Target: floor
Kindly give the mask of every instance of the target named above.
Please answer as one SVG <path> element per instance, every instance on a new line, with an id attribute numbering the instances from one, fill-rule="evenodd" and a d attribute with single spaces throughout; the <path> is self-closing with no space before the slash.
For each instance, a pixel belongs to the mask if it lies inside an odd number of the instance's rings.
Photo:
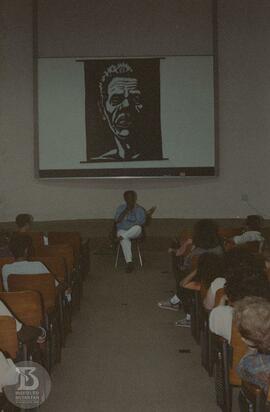
<path id="1" fill-rule="evenodd" d="M 93 255 L 91 276 L 85 284 L 83 301 L 81 312 L 76 315 L 73 324 L 73 332 L 68 338 L 66 347 L 63 351 L 62 364 L 56 367 L 52 377 L 53 381 L 52 393 L 45 405 L 41 408 L 42 412 L 156 412 L 219 412 L 215 402 L 213 382 L 201 367 L 199 347 L 195 344 L 188 329 L 175 328 L 174 323 L 182 314 L 163 310 L 157 308 L 157 302 L 171 294 L 174 286 L 168 256 L 164 253 L 147 252 L 145 256 L 145 266 L 131 274 L 125 274 L 123 265 L 115 271 L 113 264 L 113 258 L 108 252 Z M 191 353 L 179 353 L 180 349 L 189 349 Z"/>

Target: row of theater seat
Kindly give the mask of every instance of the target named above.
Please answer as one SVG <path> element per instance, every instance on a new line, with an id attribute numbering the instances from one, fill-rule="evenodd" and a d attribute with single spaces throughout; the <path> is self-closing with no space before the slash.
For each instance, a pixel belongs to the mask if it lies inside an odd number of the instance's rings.
<path id="1" fill-rule="evenodd" d="M 20 361 L 29 359 L 38 360 L 50 373 L 56 363 L 61 362 L 61 351 L 64 346 L 68 335 L 71 331 L 72 317 L 75 311 L 80 309 L 83 287 L 83 282 L 87 277 L 90 271 L 90 263 L 89 240 L 83 243 L 78 232 L 54 232 L 48 234 L 48 245 L 44 246 L 44 237 L 42 232 L 26 233 L 33 239 L 33 248 L 30 260 L 42 262 L 48 269 L 50 273 L 46 274 L 22 275 L 9 275 L 8 280 L 9 291 L 5 292 L 0 281 L 0 299 L 9 309 L 17 319 L 27 326 L 44 327 L 46 331 L 47 337 L 45 344 L 39 345 L 40 351 L 36 359 L 36 352 L 33 356 L 30 348 L 20 343 L 17 336 L 15 320 L 11 317 L 0 316 L 0 350 L 14 361 Z M 0 271 L 5 264 L 13 262 L 13 258 L 0 258 Z M 71 300 L 67 297 L 66 290 L 71 291 Z M 61 283 L 56 287 L 55 279 Z M 7 408 L 13 408 L 9 404 Z"/>
<path id="2" fill-rule="evenodd" d="M 237 367 L 241 359 L 247 353 L 247 347 L 242 338 L 235 324 L 233 324 L 231 340 L 230 344 L 223 338 L 212 333 L 209 328 L 209 316 L 210 312 L 205 309 L 203 305 L 203 301 L 207 292 L 203 287 L 201 289 L 192 291 L 191 322 L 191 333 L 197 344 L 200 344 L 201 354 L 201 365 L 205 369 L 209 376 L 214 378 L 215 391 L 217 404 L 223 412 L 231 412 L 233 404 L 233 388 L 239 388 L 239 404 L 242 412 L 269 412 L 270 394 L 270 389 L 267 398 L 262 389 L 257 386 L 241 380 L 237 373 Z M 242 247 L 254 254 L 261 253 L 261 245 L 257 242 L 250 242 Z M 220 230 L 220 235 L 224 238 L 230 238 L 239 233 L 239 229 L 233 228 L 224 228 Z M 216 291 L 215 306 L 218 306 L 225 293 L 223 288 Z M 192 263 L 192 270 L 197 268 L 198 257 L 194 256 Z"/>

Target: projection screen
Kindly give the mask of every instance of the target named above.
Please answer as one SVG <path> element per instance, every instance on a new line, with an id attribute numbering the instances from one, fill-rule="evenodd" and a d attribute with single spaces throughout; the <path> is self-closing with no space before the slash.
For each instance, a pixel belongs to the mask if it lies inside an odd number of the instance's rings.
<path id="1" fill-rule="evenodd" d="M 215 176 L 215 100 L 213 56 L 201 56 L 181 56 L 138 58 L 39 58 L 37 71 L 38 129 L 38 173 L 40 178 L 111 177 L 156 177 Z"/>

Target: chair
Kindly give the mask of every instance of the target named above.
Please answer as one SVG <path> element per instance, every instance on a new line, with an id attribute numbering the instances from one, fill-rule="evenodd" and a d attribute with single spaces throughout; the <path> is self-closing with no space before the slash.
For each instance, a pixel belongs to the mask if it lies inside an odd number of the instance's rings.
<path id="1" fill-rule="evenodd" d="M 26 234 L 31 237 L 33 244 L 33 246 L 34 250 L 43 246 L 44 246 L 44 233 L 42 232 L 27 232 Z"/>
<path id="2" fill-rule="evenodd" d="M 241 234 L 243 230 L 241 229 L 243 228 L 235 227 L 237 228 L 229 227 L 222 227 L 218 228 L 218 233 L 221 238 L 226 239 L 233 238 L 233 237 Z"/>
<path id="3" fill-rule="evenodd" d="M 131 241 L 132 245 L 136 245 L 135 246 L 140 264 L 141 269 L 143 266 L 143 262 L 140 244 L 143 240 L 145 238 L 141 236 L 139 238 L 133 239 Z M 118 242 L 116 251 L 115 268 L 116 269 L 117 269 L 119 260 L 120 252 L 122 250 L 120 242 Z"/>
<path id="4" fill-rule="evenodd" d="M 9 316 L 0 316 L 0 350 L 3 352 L 8 354 L 14 361 L 16 360 L 19 353 L 19 346 L 16 329 L 16 320 Z"/>
<path id="5" fill-rule="evenodd" d="M 248 349 L 247 346 L 242 339 L 237 327 L 235 323 L 233 323 L 232 328 L 231 345 L 233 352 L 232 360 L 230 369 L 229 380 L 231 385 L 234 386 L 241 386 L 241 381 L 237 373 L 237 367 L 239 363 L 242 358 L 246 353 Z"/>
<path id="6" fill-rule="evenodd" d="M 237 373 L 236 369 L 241 359 L 245 354 L 247 350 L 247 345 L 242 341 L 241 336 L 235 324 L 233 322 L 232 329 L 231 344 L 221 337 L 211 334 L 213 351 L 215 351 L 214 370 L 214 375 L 216 395 L 217 404 L 221 408 L 223 412 L 231 412 L 232 408 L 232 390 L 234 386 L 241 386 L 241 381 Z"/>
<path id="7" fill-rule="evenodd" d="M 66 280 L 69 286 L 72 290 L 72 308 L 80 310 L 80 304 L 82 296 L 83 290 L 82 278 L 80 270 L 75 267 L 75 263 L 74 252 L 72 246 L 67 244 L 56 244 L 49 246 L 45 246 L 37 250 L 36 251 L 36 256 L 43 257 L 61 257 L 65 262 L 67 275 Z"/>
<path id="8" fill-rule="evenodd" d="M 52 256 L 60 257 L 64 258 L 67 270 L 69 276 L 72 272 L 74 268 L 74 254 L 72 246 L 71 246 L 67 244 L 55 244 L 57 245 L 45 246 L 41 247 L 35 250 L 35 256 L 44 257 L 54 257 Z"/>
<path id="9" fill-rule="evenodd" d="M 246 250 L 251 253 L 254 254 L 262 253 L 264 244 L 264 241 L 260 242 L 261 241 L 249 241 L 251 242 L 246 242 L 245 244 L 237 246 L 239 248 Z"/>
<path id="10" fill-rule="evenodd" d="M 45 322 L 42 297 L 39 292 L 33 291 L 27 290 L 29 291 L 9 292 L 4 292 L 0 293 L 0 298 L 14 315 L 14 316 L 24 324 L 28 326 L 38 327 L 42 326 L 45 327 Z M 31 346 L 25 345 L 24 351 L 24 355 L 25 359 L 31 359 L 33 354 L 31 348 Z M 48 354 L 49 349 L 47 344 L 46 349 Z"/>
<path id="11" fill-rule="evenodd" d="M 91 269 L 90 252 L 90 240 L 89 238 L 83 242 L 82 243 L 82 251 L 81 266 L 81 270 L 84 280 L 89 274 Z"/>
<path id="12" fill-rule="evenodd" d="M 71 246 L 72 246 L 76 259 L 79 259 L 81 255 L 81 237 L 79 232 L 49 232 L 48 235 L 48 239 L 49 245 L 67 244 Z"/>
<path id="13" fill-rule="evenodd" d="M 65 264 L 65 260 L 63 257 L 53 256 L 37 256 L 29 259 L 32 261 L 38 261 L 43 263 L 48 269 L 50 273 L 54 275 L 57 280 L 64 285 L 68 283 L 68 278 L 67 269 Z M 62 307 L 61 313 L 63 325 L 62 334 L 62 340 L 64 345 L 67 334 L 71 331 L 71 311 L 70 306 L 66 299 L 64 291 L 61 291 L 62 299 L 61 305 Z"/>
<path id="14" fill-rule="evenodd" d="M 35 291 L 27 290 L 28 291 L 10 292 L 0 292 L 0 300 L 2 300 L 10 310 L 20 321 L 26 325 L 38 327 L 44 325 L 44 317 L 43 304 L 41 296 L 39 292 Z"/>
<path id="15" fill-rule="evenodd" d="M 209 311 L 208 311 L 204 308 L 203 308 L 201 316 L 201 332 L 200 336 L 201 356 L 201 363 L 204 368 L 208 373 L 209 377 L 213 375 L 213 369 L 212 352 L 211 337 L 211 333 L 209 327 Z"/>
<path id="16" fill-rule="evenodd" d="M 203 309 L 200 291 L 194 290 L 195 291 L 190 291 L 191 299 L 191 314 L 190 312 L 191 318 L 191 333 L 196 342 L 199 343 L 200 341 L 201 325 L 202 317 L 201 317 Z"/>
<path id="17" fill-rule="evenodd" d="M 8 278 L 8 283 L 9 291 L 13 292 L 30 290 L 31 291 L 37 291 L 41 294 L 43 301 L 45 313 L 49 313 L 54 310 L 56 303 L 56 295 L 55 280 L 52 274 L 36 274 L 28 275 L 30 274 L 20 275 L 15 275 L 11 274 Z"/>
<path id="18" fill-rule="evenodd" d="M 239 406 L 241 412 L 270 412 L 270 388 L 269 390 L 267 398 L 264 392 L 261 388 L 254 384 L 242 380 L 241 388 L 239 394 Z"/>
<path id="19" fill-rule="evenodd" d="M 65 258 L 61 256 L 35 256 L 30 258 L 31 261 L 37 261 L 42 263 L 48 268 L 49 272 L 53 274 L 60 282 L 67 282 L 67 277 L 68 277 L 66 264 L 65 262 Z"/>
<path id="20" fill-rule="evenodd" d="M 141 250 L 140 245 L 145 239 L 146 237 L 146 233 L 145 229 L 146 223 L 143 227 L 142 225 L 142 230 L 141 235 L 137 238 L 135 239 L 131 239 L 131 246 L 135 245 L 135 246 L 140 264 L 141 269 L 143 266 L 143 262 Z M 114 221 L 110 237 L 111 236 L 113 244 L 116 245 L 116 254 L 115 265 L 115 269 L 117 269 L 119 260 L 120 252 L 121 250 L 122 252 L 121 244 L 117 236 L 117 225 L 115 221 Z M 151 217 L 147 225 L 148 227 L 151 221 Z"/>
<path id="21" fill-rule="evenodd" d="M 43 232 L 14 232 L 11 238 L 11 241 L 19 236 L 27 235 L 28 236 L 32 239 L 32 244 L 29 252 L 31 256 L 35 254 L 35 250 L 43 246 L 44 246 L 44 236 Z"/>
<path id="22" fill-rule="evenodd" d="M 29 275 L 25 275 L 10 275 L 8 278 L 8 283 L 9 291 L 12 292 L 26 291 L 26 290 L 39 292 L 42 297 L 45 317 L 45 323 L 48 334 L 48 337 L 50 345 L 50 360 L 48 369 L 51 370 L 53 364 L 61 361 L 61 332 L 63 329 L 61 322 L 62 317 L 60 312 L 61 310 L 61 306 L 57 300 L 58 297 L 56 292 L 55 279 L 52 274 L 45 274 Z"/>
<path id="23" fill-rule="evenodd" d="M 212 335 L 209 329 L 209 314 L 211 313 L 202 306 L 201 319 L 201 337 L 200 341 L 201 347 L 201 363 L 208 373 L 211 377 L 213 374 L 213 355 L 211 335 Z M 217 290 L 215 297 L 215 307 L 219 305 L 221 300 L 225 293 L 224 288 Z M 201 291 L 201 297 L 202 303 L 208 291 L 202 288 Z"/>
<path id="24" fill-rule="evenodd" d="M 49 232 L 48 235 L 49 246 L 53 245 L 66 244 L 70 245 L 73 249 L 76 269 L 82 273 L 82 276 L 84 279 L 89 272 L 90 263 L 89 239 L 88 239 L 83 243 L 79 232 Z"/>
<path id="25" fill-rule="evenodd" d="M 204 285 L 202 283 L 200 293 L 202 305 L 201 316 L 201 332 L 200 336 L 201 356 L 201 363 L 210 376 L 212 376 L 211 347 L 210 333 L 209 326 L 209 311 L 204 308 L 203 302 L 206 296 L 208 291 Z"/>

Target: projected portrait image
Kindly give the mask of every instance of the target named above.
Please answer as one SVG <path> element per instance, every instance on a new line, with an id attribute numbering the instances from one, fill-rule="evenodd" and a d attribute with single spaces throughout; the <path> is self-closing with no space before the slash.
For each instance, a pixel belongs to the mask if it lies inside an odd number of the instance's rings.
<path id="1" fill-rule="evenodd" d="M 92 162 L 148 160 L 162 160 L 162 143 L 160 121 L 160 84 L 159 59 L 130 59 L 128 60 L 88 60 L 84 62 L 85 72 L 85 97 L 87 149 L 87 161 Z"/>

